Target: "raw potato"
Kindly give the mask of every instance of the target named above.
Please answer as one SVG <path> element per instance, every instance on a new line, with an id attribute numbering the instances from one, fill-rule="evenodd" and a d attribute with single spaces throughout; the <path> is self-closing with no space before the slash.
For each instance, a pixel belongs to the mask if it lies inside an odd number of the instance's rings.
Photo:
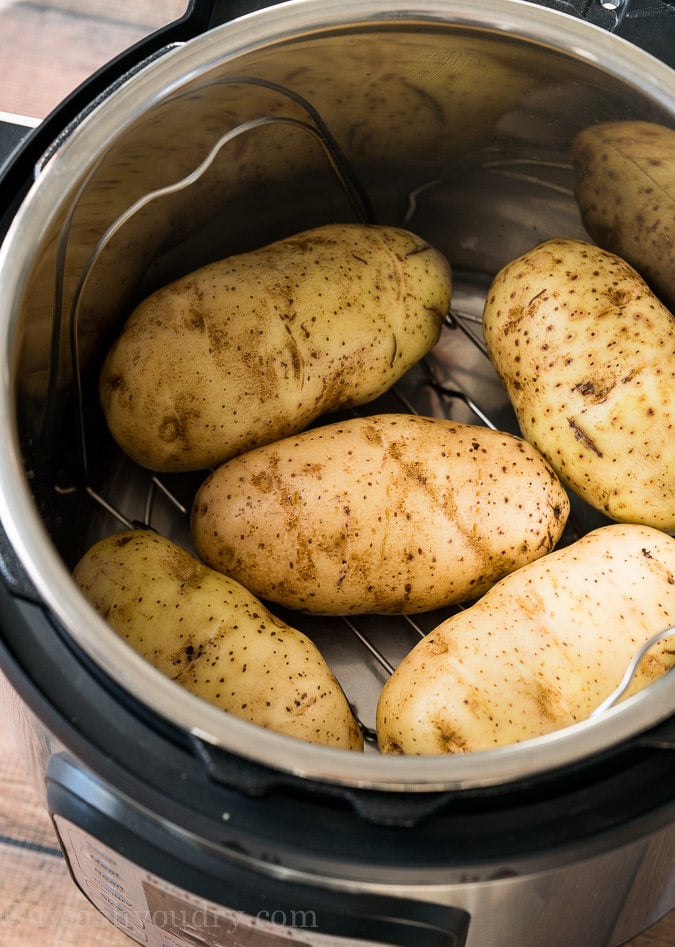
<path id="1" fill-rule="evenodd" d="M 548 240 L 502 268 L 489 290 L 483 320 L 487 349 L 511 400 L 524 437 L 542 452 L 563 482 L 590 504 L 615 521 L 640 523 L 667 530 L 675 528 L 675 320 L 632 267 L 618 257 L 581 240 Z"/>
<path id="2" fill-rule="evenodd" d="M 215 465 L 237 454 L 302 429 L 325 411 L 366 403 L 384 392 L 436 344 L 450 302 L 451 274 L 446 259 L 419 237 L 397 228 L 335 224 L 298 234 L 260 249 L 209 265 L 156 292 L 135 310 L 106 359 L 100 379 L 101 401 L 110 431 L 124 451 L 139 464 L 160 471 L 198 470 Z"/>
<path id="3" fill-rule="evenodd" d="M 275 617 L 243 587 L 203 565 L 177 545 L 149 530 L 131 530 L 105 538 L 87 551 L 74 570 L 74 580 L 98 612 L 138 652 L 163 673 L 198 696 L 232 714 L 272 730 L 314 743 L 352 750 L 363 749 L 362 735 L 342 690 L 316 647 L 305 635 Z"/>
<path id="4" fill-rule="evenodd" d="M 198 555 L 214 568 L 232 576 L 261 597 L 294 608 L 323 614 L 390 613 L 420 612 L 478 596 L 508 572 L 548 552 L 560 538 L 569 510 L 568 496 L 542 457 L 522 439 L 486 428 L 411 415 L 385 414 L 324 426 L 247 453 L 224 464 L 207 479 L 196 495 L 192 516 L 193 541 Z"/>
<path id="5" fill-rule="evenodd" d="M 472 606 L 454 615 L 428 634 L 404 659 L 383 688 L 377 708 L 377 730 L 380 749 L 387 754 L 450 754 L 488 749 L 549 733 L 584 719 L 617 687 L 639 646 L 675 622 L 675 539 L 650 527 L 612 524 L 601 528 L 504 578 Z M 674 639 L 665 639 L 647 651 L 625 696 L 629 696 L 667 671 L 675 661 Z"/>
<path id="6" fill-rule="evenodd" d="M 573 142 L 571 155 L 576 174 L 575 191 L 585 228 L 596 243 L 622 257 L 636 268 L 668 307 L 675 308 L 675 129 L 644 121 L 622 121 L 591 126 L 579 133 Z"/>

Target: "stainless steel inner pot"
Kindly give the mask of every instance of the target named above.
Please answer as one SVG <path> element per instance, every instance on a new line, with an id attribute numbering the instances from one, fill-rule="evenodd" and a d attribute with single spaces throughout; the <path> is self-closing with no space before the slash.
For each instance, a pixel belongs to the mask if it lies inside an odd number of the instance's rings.
<path id="1" fill-rule="evenodd" d="M 675 126 L 675 72 L 624 40 L 569 16 L 516 0 L 365 2 L 298 0 L 242 18 L 171 50 L 138 70 L 86 115 L 46 157 L 2 247 L 0 420 L 8 436 L 0 460 L 0 515 L 10 541 L 41 597 L 77 645 L 130 693 L 155 711 L 212 744 L 281 770 L 346 785 L 407 790 L 455 789 L 500 784 L 564 766 L 640 733 L 675 713 L 673 679 L 665 679 L 591 720 L 538 739 L 494 750 L 452 757 L 384 758 L 371 747 L 362 755 L 299 743 L 225 714 L 176 686 L 139 657 L 95 614 L 71 581 L 70 570 L 87 545 L 127 523 L 147 523 L 188 546 L 187 513 L 197 481 L 192 477 L 153 477 L 118 454 L 105 430 L 95 396 L 99 360 L 132 305 L 155 287 L 206 262 L 327 221 L 365 219 L 408 226 L 445 252 L 455 271 L 453 314 L 435 351 L 389 395 L 361 411 L 410 410 L 518 431 L 508 403 L 481 346 L 480 319 L 486 287 L 499 266 L 547 237 L 586 237 L 572 193 L 571 139 L 583 127 L 610 120 L 641 119 Z M 313 636 L 330 662 L 367 730 L 373 726 L 375 700 L 391 666 L 443 616 L 435 612 L 415 619 L 366 617 L 357 623 L 293 616 L 293 623 Z M 567 540 L 603 522 L 577 500 Z"/>

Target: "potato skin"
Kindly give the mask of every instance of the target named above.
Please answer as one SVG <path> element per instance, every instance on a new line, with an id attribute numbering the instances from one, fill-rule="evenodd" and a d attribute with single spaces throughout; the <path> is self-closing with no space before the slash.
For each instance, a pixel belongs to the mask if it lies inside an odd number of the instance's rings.
<path id="1" fill-rule="evenodd" d="M 485 304 L 483 324 L 488 353 L 508 393 L 524 437 L 542 452 L 565 485 L 607 516 L 615 521 L 640 523 L 667 530 L 675 528 L 675 320 L 632 267 L 618 257 L 583 241 L 550 239 L 505 266 L 494 279 Z"/>
<path id="2" fill-rule="evenodd" d="M 381 752 L 398 754 L 452 754 L 488 749 L 549 733 L 584 719 L 616 688 L 639 646 L 675 622 L 675 539 L 652 527 L 613 524 L 600 528 L 505 577 L 473 605 L 440 624 L 407 655 L 382 689 L 377 710 L 377 732 Z M 654 646 L 642 660 L 626 697 L 631 695 L 668 670 L 675 661 L 672 638 Z"/>
<path id="3" fill-rule="evenodd" d="M 591 126 L 579 133 L 572 143 L 571 156 L 576 175 L 575 194 L 586 230 L 598 245 L 621 256 L 637 270 L 668 307 L 675 308 L 675 129 L 644 121 L 620 121 Z"/>
<path id="4" fill-rule="evenodd" d="M 307 231 L 250 252 L 213 263 L 157 291 L 135 309 L 106 358 L 100 377 L 100 398 L 109 429 L 127 455 L 141 465 L 161 472 L 200 470 L 304 428 L 321 414 L 337 408 L 362 404 L 380 395 L 436 344 L 450 303 L 451 275 L 447 260 L 418 236 L 390 227 L 333 224 Z"/>
<path id="5" fill-rule="evenodd" d="M 234 458 L 216 470 L 198 489 L 192 512 L 192 536 L 197 554 L 210 566 L 232 576 L 261 597 L 288 607 L 322 614 L 393 613 L 419 612 L 475 597 L 508 572 L 552 549 L 562 532 L 569 510 L 568 496 L 542 457 L 522 439 L 486 428 L 411 415 L 383 414 L 320 427 Z"/>
<path id="6" fill-rule="evenodd" d="M 129 530 L 101 540 L 86 552 L 73 572 L 75 582 L 92 605 L 132 647 L 168 677 L 205 700 L 234 715 L 265 727 L 312 743 L 353 750 L 363 749 L 362 735 L 339 684 L 314 644 L 303 634 L 275 617 L 241 585 L 209 569 L 173 542 L 149 530 Z"/>

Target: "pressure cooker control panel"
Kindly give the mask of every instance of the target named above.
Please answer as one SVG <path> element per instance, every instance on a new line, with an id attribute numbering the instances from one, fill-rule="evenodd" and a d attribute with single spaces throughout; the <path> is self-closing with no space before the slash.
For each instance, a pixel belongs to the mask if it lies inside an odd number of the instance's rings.
<path id="1" fill-rule="evenodd" d="M 114 925 L 139 943 L 154 947 L 301 947 L 312 944 L 318 947 L 366 947 L 376 942 L 341 938 L 319 933 L 315 930 L 317 922 L 314 911 L 298 909 L 292 912 L 261 912 L 255 917 L 197 897 L 143 869 L 64 818 L 56 815 L 54 820 L 75 881 L 95 907 Z"/>
<path id="2" fill-rule="evenodd" d="M 272 871 L 269 863 L 248 860 L 244 862 L 226 846 L 205 845 L 198 837 L 180 831 L 150 815 L 77 766 L 63 753 L 56 753 L 49 762 L 46 781 L 48 807 L 73 879 L 92 904 L 116 927 L 138 943 L 152 947 L 376 947 L 465 947 L 471 917 L 463 908 L 355 889 L 334 890 L 328 877 L 322 882 L 321 872 L 309 883 L 293 873 Z"/>

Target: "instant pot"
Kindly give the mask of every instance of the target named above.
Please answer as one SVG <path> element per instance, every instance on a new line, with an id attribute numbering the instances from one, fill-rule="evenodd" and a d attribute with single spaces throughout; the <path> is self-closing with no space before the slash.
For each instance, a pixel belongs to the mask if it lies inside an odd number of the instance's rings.
<path id="1" fill-rule="evenodd" d="M 3 166 L 0 325 L 2 451 L 0 455 L 1 562 L 0 658 L 12 720 L 76 884 L 113 925 L 150 947 L 403 944 L 481 947 L 599 947 L 624 943 L 675 906 L 675 682 L 669 677 L 565 730 L 499 749 L 452 756 L 388 757 L 378 754 L 373 734 L 375 702 L 386 677 L 415 642 L 445 616 L 289 619 L 314 639 L 343 686 L 365 733 L 364 754 L 298 742 L 226 714 L 179 687 L 134 653 L 88 605 L 70 578 L 74 563 L 95 540 L 122 528 L 146 525 L 189 547 L 188 515 L 196 478 L 143 471 L 117 451 L 102 420 L 95 389 L 100 360 L 131 307 L 156 287 L 211 260 L 332 220 L 405 225 L 445 252 L 454 270 L 454 298 L 438 346 L 388 394 L 360 412 L 406 410 L 517 431 L 515 420 L 485 353 L 480 326 L 485 289 L 500 266 L 547 237 L 587 237 L 574 199 L 570 144 L 579 130 L 604 121 L 640 119 L 675 127 L 675 4 L 658 0 L 531 3 L 524 0 L 290 1 L 253 10 L 258 4 L 194 3 L 183 18 L 110 63 L 17 145 Z M 604 521 L 575 499 L 564 543 Z"/>

